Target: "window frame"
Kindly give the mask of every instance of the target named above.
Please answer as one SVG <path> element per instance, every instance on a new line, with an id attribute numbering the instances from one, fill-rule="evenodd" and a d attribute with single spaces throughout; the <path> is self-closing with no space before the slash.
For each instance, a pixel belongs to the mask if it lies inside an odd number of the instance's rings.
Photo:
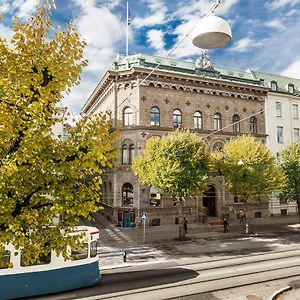
<path id="1" fill-rule="evenodd" d="M 134 153 L 135 149 L 134 144 L 130 144 L 128 150 L 128 164 L 132 164 L 133 160 L 135 156 L 135 151 Z"/>
<path id="2" fill-rule="evenodd" d="M 240 132 L 240 116 L 236 114 L 234 116 L 233 114 L 232 120 L 233 132 Z"/>
<path id="3" fill-rule="evenodd" d="M 270 86 L 271 90 L 274 91 L 278 91 L 278 85 L 276 81 L 271 81 Z"/>
<path id="4" fill-rule="evenodd" d="M 122 207 L 133 207 L 133 195 L 134 197 L 133 190 L 133 185 L 131 183 L 127 182 L 122 185 Z M 125 201 L 127 201 L 129 200 L 128 204 L 125 204 Z"/>
<path id="5" fill-rule="evenodd" d="M 294 94 L 295 90 L 294 84 L 290 83 L 288 85 L 288 93 Z"/>
<path id="6" fill-rule="evenodd" d="M 194 129 L 202 129 L 202 113 L 199 111 L 195 111 L 194 116 Z"/>
<path id="7" fill-rule="evenodd" d="M 276 136 L 277 138 L 277 142 L 278 144 L 282 144 L 284 143 L 283 130 L 283 126 L 277 126 L 276 129 L 277 127 L 277 132 Z"/>
<path id="8" fill-rule="evenodd" d="M 276 117 L 282 117 L 282 103 L 280 102 L 276 102 Z"/>
<path id="9" fill-rule="evenodd" d="M 173 112 L 172 117 L 173 127 L 180 127 L 182 124 L 182 114 L 180 110 L 178 109 L 174 109 Z"/>
<path id="10" fill-rule="evenodd" d="M 293 119 L 295 120 L 299 119 L 299 108 L 298 104 L 292 104 L 293 115 Z"/>
<path id="11" fill-rule="evenodd" d="M 293 131 L 293 136 L 294 142 L 300 142 L 300 128 L 294 128 Z"/>
<path id="12" fill-rule="evenodd" d="M 257 133 L 257 118 L 255 116 L 251 116 L 250 119 L 250 132 L 253 133 Z"/>
<path id="13" fill-rule="evenodd" d="M 128 106 L 124 108 L 123 113 L 123 126 L 129 126 L 133 125 L 133 111 L 131 107 Z"/>
<path id="14" fill-rule="evenodd" d="M 152 108 L 151 106 L 150 115 L 150 125 L 153 126 L 160 126 L 160 111 L 158 107 L 157 106 L 153 106 Z M 154 111 L 155 110 L 157 111 Z"/>
<path id="15" fill-rule="evenodd" d="M 221 113 L 218 112 L 214 114 L 213 123 L 213 129 L 216 131 L 220 131 L 222 127 L 222 118 Z"/>
<path id="16" fill-rule="evenodd" d="M 123 144 L 121 149 L 122 155 L 122 164 L 129 164 L 129 153 L 127 144 Z"/>

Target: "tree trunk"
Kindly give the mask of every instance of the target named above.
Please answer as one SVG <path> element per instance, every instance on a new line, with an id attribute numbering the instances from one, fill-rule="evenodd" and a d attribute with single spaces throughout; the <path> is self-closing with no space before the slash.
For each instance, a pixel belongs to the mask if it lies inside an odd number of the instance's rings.
<path id="1" fill-rule="evenodd" d="M 186 234 L 184 226 L 183 209 L 183 203 L 184 199 L 182 197 L 178 197 L 177 199 L 178 209 L 179 228 L 179 238 L 180 240 L 184 240 L 186 236 Z"/>
<path id="2" fill-rule="evenodd" d="M 297 201 L 298 214 L 299 220 L 299 225 L 300 223 L 300 198 L 297 198 L 296 202 Z"/>

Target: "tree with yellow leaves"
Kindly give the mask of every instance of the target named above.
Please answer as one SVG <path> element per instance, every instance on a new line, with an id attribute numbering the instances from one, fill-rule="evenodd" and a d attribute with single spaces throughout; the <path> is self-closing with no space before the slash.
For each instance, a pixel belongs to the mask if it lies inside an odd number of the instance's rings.
<path id="1" fill-rule="evenodd" d="M 112 166 L 112 161 L 115 156 L 114 143 L 116 136 L 110 132 L 110 122 L 106 115 L 98 115 L 92 119 L 84 118 L 73 128 L 69 128 L 69 139 L 65 141 L 54 138 L 51 129 L 55 122 L 56 105 L 61 101 L 64 92 L 68 92 L 73 85 L 79 84 L 81 69 L 88 64 L 83 58 L 83 51 L 85 44 L 70 23 L 64 31 L 55 29 L 50 20 L 50 7 L 46 1 L 43 7 L 37 7 L 37 13 L 24 23 L 15 18 L 13 22 L 13 37 L 9 45 L 4 38 L 0 39 L 0 236 L 0 258 L 3 251 L 3 245 L 10 242 L 17 248 L 23 248 L 23 260 L 28 263 L 35 261 L 53 249 L 66 256 L 66 245 L 78 245 L 79 241 L 78 237 L 71 237 L 62 233 L 73 228 L 78 222 L 80 217 L 87 217 L 89 213 L 97 210 L 96 202 L 100 200 L 101 176 L 104 168 Z M 53 219 L 59 215 L 64 216 L 57 226 L 53 226 Z"/>

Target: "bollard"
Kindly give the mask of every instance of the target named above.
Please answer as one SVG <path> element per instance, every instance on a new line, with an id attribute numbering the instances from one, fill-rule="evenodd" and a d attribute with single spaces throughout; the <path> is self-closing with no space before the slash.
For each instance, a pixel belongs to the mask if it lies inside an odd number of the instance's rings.
<path id="1" fill-rule="evenodd" d="M 123 262 L 126 262 L 127 258 L 127 252 L 125 249 L 123 252 Z"/>

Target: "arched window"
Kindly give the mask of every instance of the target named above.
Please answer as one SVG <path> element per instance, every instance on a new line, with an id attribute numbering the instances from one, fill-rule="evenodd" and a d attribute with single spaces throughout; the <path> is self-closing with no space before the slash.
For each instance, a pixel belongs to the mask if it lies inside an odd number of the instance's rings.
<path id="1" fill-rule="evenodd" d="M 173 112 L 173 126 L 175 127 L 179 127 L 182 123 L 182 118 L 181 111 L 179 109 L 175 109 Z"/>
<path id="2" fill-rule="evenodd" d="M 255 116 L 252 116 L 250 119 L 250 132 L 255 133 L 257 133 L 257 120 Z"/>
<path id="3" fill-rule="evenodd" d="M 129 164 L 131 164 L 134 158 L 134 146 L 132 143 L 129 147 Z"/>
<path id="4" fill-rule="evenodd" d="M 126 107 L 123 112 L 123 125 L 125 126 L 129 126 L 133 124 L 133 112 L 131 108 L 130 107 Z"/>
<path id="5" fill-rule="evenodd" d="M 124 183 L 122 187 L 122 206 L 125 207 L 132 207 L 133 205 L 133 188 L 132 184 L 128 183 Z"/>
<path id="6" fill-rule="evenodd" d="M 128 153 L 128 148 L 126 144 L 122 145 L 122 164 L 128 164 L 129 160 Z"/>
<path id="7" fill-rule="evenodd" d="M 151 110 L 150 120 L 150 124 L 154 126 L 159 126 L 160 124 L 160 112 L 158 108 L 156 107 L 152 107 Z"/>
<path id="8" fill-rule="evenodd" d="M 277 91 L 278 89 L 277 82 L 275 81 L 271 81 L 271 90 L 273 91 Z"/>
<path id="9" fill-rule="evenodd" d="M 201 112 L 197 111 L 194 114 L 194 128 L 197 129 L 202 129 L 202 116 Z"/>
<path id="10" fill-rule="evenodd" d="M 238 115 L 234 115 L 232 118 L 233 128 L 233 132 L 240 132 L 240 117 Z"/>
<path id="11" fill-rule="evenodd" d="M 214 130 L 220 130 L 221 128 L 221 114 L 219 113 L 215 113 L 214 116 Z"/>

